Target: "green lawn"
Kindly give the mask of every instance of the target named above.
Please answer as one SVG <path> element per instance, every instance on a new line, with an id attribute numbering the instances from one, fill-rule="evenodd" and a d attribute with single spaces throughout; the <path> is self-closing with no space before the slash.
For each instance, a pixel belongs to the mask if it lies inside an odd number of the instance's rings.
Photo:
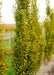
<path id="1" fill-rule="evenodd" d="M 4 41 L 6 42 L 2 43 L 8 47 L 11 46 L 11 42 L 9 41 Z"/>
<path id="2" fill-rule="evenodd" d="M 4 34 L 15 33 L 15 31 L 7 31 L 9 32 L 4 31 L 2 32 L 0 32 L 0 34 Z"/>
<path id="3" fill-rule="evenodd" d="M 13 66 L 12 63 L 13 59 L 13 55 L 11 54 L 12 55 L 7 55 L 6 58 L 5 63 L 7 64 L 8 62 L 8 66 L 6 67 L 8 67 L 8 71 L 6 71 L 7 75 L 14 75 L 14 70 L 12 66 Z M 11 46 L 11 42 L 7 41 L 3 43 L 5 44 L 4 45 L 8 46 L 7 47 Z"/>
<path id="4" fill-rule="evenodd" d="M 11 55 L 7 55 L 6 58 L 5 63 L 8 64 L 6 63 L 10 64 L 6 67 L 8 67 L 8 71 L 6 71 L 7 75 L 14 75 L 14 70 L 12 66 L 13 57 L 12 53 Z M 6 45 L 8 49 L 11 45 L 11 41 L 4 41 L 3 45 Z M 12 32 L 5 32 L 5 34 L 14 33 L 14 31 Z M 0 34 L 2 34 L 1 31 Z M 3 34 L 4 34 L 4 33 L 3 32 Z"/>
<path id="5" fill-rule="evenodd" d="M 11 31 L 7 32 L 4 32 L 7 34 L 11 33 L 15 33 L 15 31 Z"/>
<path id="6" fill-rule="evenodd" d="M 13 57 L 11 56 L 7 56 L 9 57 L 6 57 L 5 63 L 9 63 L 8 64 L 7 68 L 8 66 L 8 71 L 6 71 L 7 75 L 14 75 L 14 70 L 12 66 L 12 63 L 13 59 L 12 61 Z"/>

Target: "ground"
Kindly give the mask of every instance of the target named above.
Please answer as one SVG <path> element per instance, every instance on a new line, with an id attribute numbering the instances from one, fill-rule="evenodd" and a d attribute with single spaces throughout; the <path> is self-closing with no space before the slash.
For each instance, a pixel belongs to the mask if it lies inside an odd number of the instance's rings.
<path id="1" fill-rule="evenodd" d="M 52 56 L 52 60 L 49 63 L 47 63 L 47 65 L 44 64 L 42 64 L 41 68 L 40 68 L 40 70 L 38 71 L 37 75 L 54 75 L 54 55 Z M 48 73 L 50 72 L 51 74 Z M 52 70 L 53 67 L 53 70 Z M 53 72 L 52 72 L 53 71 Z M 44 73 L 44 74 L 43 73 Z"/>

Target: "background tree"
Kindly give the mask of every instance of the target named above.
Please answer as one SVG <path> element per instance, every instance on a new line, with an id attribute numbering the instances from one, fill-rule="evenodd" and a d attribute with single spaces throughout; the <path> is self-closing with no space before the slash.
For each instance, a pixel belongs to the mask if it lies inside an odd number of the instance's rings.
<path id="1" fill-rule="evenodd" d="M 54 13 L 53 8 L 51 11 L 50 18 L 51 30 L 51 36 L 52 36 L 51 38 L 52 50 L 54 54 L 54 41 L 53 43 L 54 39 Z"/>
<path id="2" fill-rule="evenodd" d="M 43 40 L 44 40 L 43 32 L 42 32 L 42 29 L 41 27 L 38 20 L 38 8 L 37 8 L 37 0 L 33 0 L 31 1 L 30 26 L 31 26 L 31 29 L 30 29 L 30 41 L 31 41 L 31 47 L 30 47 L 30 50 L 31 51 L 29 55 L 30 56 L 30 59 L 33 59 L 31 61 L 30 60 L 28 62 L 30 62 L 28 65 L 32 64 L 31 66 L 28 67 L 30 69 L 30 72 L 34 73 L 38 71 L 41 65 L 43 60 L 43 56 L 44 56 L 44 41 Z M 32 61 L 32 62 L 31 62 Z M 33 63 L 32 63 L 33 62 Z"/>
<path id="3" fill-rule="evenodd" d="M 50 4 L 49 0 L 46 0 L 46 7 L 47 5 L 46 10 L 47 17 L 44 22 L 45 30 L 46 43 L 45 52 L 45 56 L 48 61 L 50 61 L 52 57 L 53 51 L 53 46 L 52 48 L 53 44 L 52 41 L 53 43 L 53 35 L 52 37 L 53 33 L 53 29 L 52 18 L 51 13 Z M 51 19 L 50 17 L 51 15 Z"/>

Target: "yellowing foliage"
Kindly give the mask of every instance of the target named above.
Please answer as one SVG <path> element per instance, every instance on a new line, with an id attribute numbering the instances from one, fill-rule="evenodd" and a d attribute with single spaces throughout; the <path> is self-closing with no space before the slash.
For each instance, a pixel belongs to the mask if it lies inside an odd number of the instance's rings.
<path id="1" fill-rule="evenodd" d="M 0 26 L 0 32 L 4 30 L 3 26 Z"/>
<path id="2" fill-rule="evenodd" d="M 5 29 L 5 31 L 10 31 L 10 27 L 6 26 Z"/>
<path id="3" fill-rule="evenodd" d="M 16 29 L 16 27 L 10 26 L 10 31 L 15 31 Z"/>
<path id="4" fill-rule="evenodd" d="M 17 7 L 15 13 L 16 27 L 16 34 L 15 39 L 13 43 L 13 47 L 14 55 L 13 54 L 14 60 L 14 65 L 15 75 L 26 75 L 27 72 L 28 74 L 29 75 L 29 73 L 36 73 L 39 69 L 42 63 L 44 54 L 44 37 L 42 31 L 42 29 L 39 24 L 38 20 L 37 3 L 36 5 L 37 1 L 38 0 L 31 1 L 31 6 L 28 5 L 30 5 L 30 1 L 28 0 L 16 0 Z M 30 10 L 32 11 L 29 11 Z"/>
<path id="5" fill-rule="evenodd" d="M 49 0 L 48 1 L 48 2 L 46 6 L 47 6 L 46 11 L 47 13 L 48 11 L 47 16 L 47 17 L 44 22 L 45 34 L 46 41 L 45 52 L 45 56 L 48 61 L 50 61 L 52 58 L 53 53 L 54 49 L 54 44 L 53 46 L 54 42 L 53 44 L 54 36 L 54 14 L 50 9 L 50 5 Z"/>
<path id="6" fill-rule="evenodd" d="M 15 31 L 16 29 L 16 27 L 10 26 L 11 27 L 7 26 L 3 29 L 6 31 Z"/>
<path id="7" fill-rule="evenodd" d="M 3 34 L 2 36 L 3 32 L 4 31 L 0 31 L 0 75 L 6 75 L 6 72 L 5 71 L 7 67 L 6 68 L 5 59 L 5 55 L 6 51 L 5 53 L 6 50 L 3 44 Z M 0 26 L 2 29 L 1 25 L 0 23 Z"/>

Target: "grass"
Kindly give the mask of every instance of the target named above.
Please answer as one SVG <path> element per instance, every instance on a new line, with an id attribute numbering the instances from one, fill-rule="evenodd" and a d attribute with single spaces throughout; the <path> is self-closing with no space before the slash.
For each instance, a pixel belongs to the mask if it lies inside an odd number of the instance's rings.
<path id="1" fill-rule="evenodd" d="M 7 75 L 14 75 L 14 70 L 12 66 L 12 61 L 13 57 L 12 56 L 6 57 L 5 63 L 7 64 L 8 61 L 8 65 L 7 68 L 8 66 L 8 71 L 6 71 Z"/>
<path id="2" fill-rule="evenodd" d="M 8 34 L 11 33 L 15 33 L 15 31 L 9 31 L 4 33 Z"/>
<path id="3" fill-rule="evenodd" d="M 2 43 L 8 47 L 11 46 L 11 42 L 9 41 L 4 41 L 6 42 Z"/>
<path id="4" fill-rule="evenodd" d="M 0 32 L 0 34 L 4 34 L 15 33 L 15 31 L 2 31 L 4 32 Z"/>
<path id="5" fill-rule="evenodd" d="M 8 62 L 7 68 L 8 66 L 8 71 L 6 71 L 7 75 L 14 75 L 14 70 L 12 66 L 13 57 L 12 53 L 10 56 L 9 53 L 6 57 L 5 63 L 7 64 Z M 7 47 L 7 48 L 11 47 L 11 41 L 4 41 L 3 44 L 4 45 L 8 46 Z M 3 34 L 6 33 L 4 34 L 14 33 L 14 31 L 12 32 L 4 32 Z M 0 33 L 1 35 L 2 33 L 0 31 Z"/>
<path id="6" fill-rule="evenodd" d="M 14 70 L 12 66 L 13 57 L 12 53 L 11 55 L 7 55 L 6 58 L 5 63 L 7 64 L 8 62 L 8 66 L 6 67 L 8 67 L 8 71 L 6 71 L 7 75 L 14 75 Z M 5 45 L 8 47 L 12 46 L 11 45 L 11 40 L 9 43 L 9 41 L 5 41 L 7 42 L 4 42 L 4 46 Z"/>
<path id="7" fill-rule="evenodd" d="M 6 58 L 5 63 L 7 64 L 8 62 L 8 66 L 6 67 L 8 67 L 8 71 L 6 71 L 7 75 L 14 75 L 14 71 L 12 65 L 12 59 L 13 59 L 12 55 L 7 55 Z M 11 45 L 11 41 L 9 42 L 10 41 L 5 41 L 3 44 L 7 46 L 8 49 Z"/>
<path id="8" fill-rule="evenodd" d="M 8 67 L 8 71 L 6 71 L 7 75 L 14 75 L 14 70 L 12 66 L 12 61 L 13 61 L 13 55 L 8 55 L 6 57 L 5 63 L 7 64 L 8 63 L 7 67 Z M 4 41 L 3 45 L 6 45 L 8 49 L 11 46 L 11 41 Z M 5 34 L 14 33 L 14 31 L 13 32 L 5 32 Z M 2 32 L 0 32 L 0 34 L 2 34 Z M 3 34 L 4 34 L 4 33 Z"/>

